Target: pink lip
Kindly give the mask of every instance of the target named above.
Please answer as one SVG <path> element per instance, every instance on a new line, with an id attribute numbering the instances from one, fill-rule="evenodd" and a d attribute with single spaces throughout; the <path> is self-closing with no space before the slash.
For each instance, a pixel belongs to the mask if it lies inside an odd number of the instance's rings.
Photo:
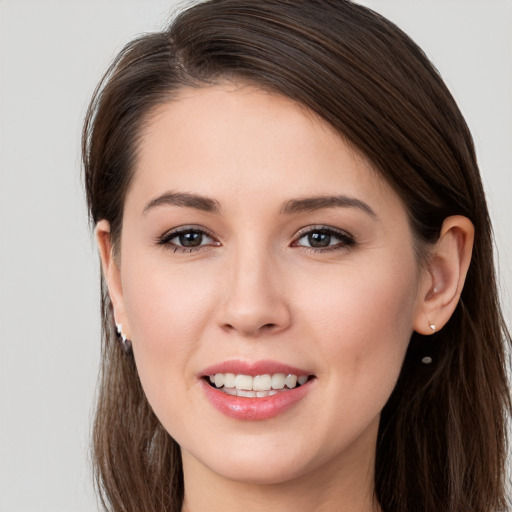
<path id="1" fill-rule="evenodd" d="M 241 421 L 259 421 L 268 419 L 278 416 L 304 398 L 313 387 L 316 379 L 311 379 L 302 386 L 281 392 L 269 397 L 258 398 L 240 397 L 229 395 L 211 386 L 205 377 L 219 373 L 231 373 L 249 375 L 257 375 L 281 373 L 299 375 L 311 375 L 306 371 L 273 361 L 260 361 L 252 363 L 234 360 L 228 361 L 205 368 L 201 374 L 200 384 L 208 400 L 218 411 L 227 416 Z"/>
<path id="2" fill-rule="evenodd" d="M 278 393 L 272 396 L 261 398 L 252 398 L 240 397 L 229 395 L 209 385 L 206 380 L 201 379 L 200 383 L 206 396 L 210 402 L 217 410 L 225 415 L 239 420 L 250 421 L 259 421 L 269 419 L 277 416 L 285 411 L 303 398 L 310 390 L 316 379 L 310 380 L 305 384 L 297 388 Z"/>
<path id="3" fill-rule="evenodd" d="M 210 375 L 214 375 L 218 373 L 228 373 L 248 375 L 252 376 L 259 375 L 280 373 L 289 374 L 293 374 L 298 376 L 305 375 L 310 375 L 310 372 L 304 370 L 274 361 L 269 360 L 265 360 L 253 362 L 249 362 L 240 360 L 231 360 L 216 364 L 211 366 L 203 370 L 200 375 L 201 377 Z"/>

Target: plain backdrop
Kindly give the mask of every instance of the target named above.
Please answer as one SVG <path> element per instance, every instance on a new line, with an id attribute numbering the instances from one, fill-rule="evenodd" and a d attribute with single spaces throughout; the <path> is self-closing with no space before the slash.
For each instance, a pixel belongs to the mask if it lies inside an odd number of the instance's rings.
<path id="1" fill-rule="evenodd" d="M 93 512 L 98 510 L 92 488 L 88 458 L 89 434 L 99 354 L 99 310 L 97 253 L 87 224 L 80 173 L 79 141 L 82 119 L 93 88 L 113 56 L 128 40 L 143 32 L 164 28 L 174 4 L 171 0 L 104 0 L 98 1 L 0 0 L 0 403 L 0 512 Z M 396 22 L 420 44 L 439 69 L 459 103 L 473 133 L 496 232 L 503 300 L 509 324 L 511 319 L 512 253 L 512 1 L 502 0 L 375 0 L 363 2 Z"/>

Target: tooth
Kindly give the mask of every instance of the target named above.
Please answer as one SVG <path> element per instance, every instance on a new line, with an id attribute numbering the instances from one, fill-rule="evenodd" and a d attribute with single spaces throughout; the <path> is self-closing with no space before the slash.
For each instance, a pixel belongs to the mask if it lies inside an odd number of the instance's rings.
<path id="1" fill-rule="evenodd" d="M 269 390 L 265 390 L 267 391 L 256 391 L 256 397 L 262 398 L 260 397 L 265 397 L 269 396 Z"/>
<path id="2" fill-rule="evenodd" d="M 272 375 L 272 387 L 274 390 L 283 389 L 285 385 L 285 381 L 286 377 L 285 375 L 281 373 L 277 373 L 277 374 Z"/>
<path id="3" fill-rule="evenodd" d="M 271 389 L 272 387 L 272 379 L 271 375 L 265 374 L 267 375 L 258 375 L 254 377 L 252 389 L 256 391 L 267 391 Z"/>
<path id="4" fill-rule="evenodd" d="M 241 390 L 252 390 L 253 383 L 253 379 L 251 376 L 243 375 L 237 375 L 235 379 L 235 385 L 236 389 Z"/>
<path id="5" fill-rule="evenodd" d="M 224 386 L 227 388 L 235 388 L 235 375 L 231 373 L 226 373 L 224 376 Z"/>
<path id="6" fill-rule="evenodd" d="M 242 397 L 256 397 L 256 392 L 252 391 L 242 390 L 244 389 L 238 389 L 237 392 L 237 396 Z"/>
<path id="7" fill-rule="evenodd" d="M 215 382 L 215 375 L 210 375 L 209 378 L 210 381 L 213 385 Z"/>
<path id="8" fill-rule="evenodd" d="M 221 387 L 224 385 L 224 375 L 220 373 L 217 373 L 215 376 L 215 386 L 220 388 Z"/>
<path id="9" fill-rule="evenodd" d="M 269 396 L 272 396 L 278 393 L 278 391 L 272 389 L 272 391 L 271 389 L 268 393 Z"/>
<path id="10" fill-rule="evenodd" d="M 236 396 L 237 394 L 237 390 L 234 388 L 228 388 L 224 387 L 222 391 L 227 394 Z"/>
<path id="11" fill-rule="evenodd" d="M 291 374 L 287 376 L 285 380 L 285 385 L 289 388 L 291 389 L 296 387 L 297 381 L 297 376 L 292 374 Z"/>
<path id="12" fill-rule="evenodd" d="M 307 382 L 308 378 L 308 377 L 304 375 L 299 377 L 298 378 L 298 383 L 301 385 L 305 384 Z"/>

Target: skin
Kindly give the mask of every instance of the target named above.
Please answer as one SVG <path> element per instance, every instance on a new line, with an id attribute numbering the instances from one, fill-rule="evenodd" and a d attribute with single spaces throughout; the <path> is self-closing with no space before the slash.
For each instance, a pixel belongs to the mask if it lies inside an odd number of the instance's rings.
<path id="1" fill-rule="evenodd" d="M 413 250 L 413 239 L 403 202 L 365 159 L 320 119 L 286 98 L 243 85 L 225 83 L 212 87 L 182 91 L 178 100 L 160 106 L 145 126 L 134 177 L 125 202 L 119 259 L 113 258 L 108 222 L 98 222 L 97 238 L 117 322 L 122 323 L 124 334 L 132 341 L 137 367 L 147 398 L 163 425 L 181 446 L 185 481 L 185 510 L 190 512 L 236 510 L 365 512 L 379 510 L 373 498 L 373 467 L 379 415 L 397 380 L 412 331 L 430 334 L 430 323 L 441 329 L 456 306 L 471 254 L 472 226 L 465 217 L 447 218 L 428 267 L 420 269 Z M 246 361 L 273 360 L 306 370 L 316 378 L 304 398 L 276 417 L 261 421 L 243 421 L 220 414 L 206 398 L 199 378 L 204 367 L 232 359 Z M 341 194 L 364 203 L 370 208 L 350 205 L 281 213 L 288 200 Z M 219 212 L 171 204 L 147 205 L 169 191 L 207 196 L 218 204 Z M 178 236 L 161 238 L 182 225 L 206 231 L 196 252 L 183 252 Z M 311 248 L 307 232 L 325 227 L 337 231 L 326 248 Z"/>

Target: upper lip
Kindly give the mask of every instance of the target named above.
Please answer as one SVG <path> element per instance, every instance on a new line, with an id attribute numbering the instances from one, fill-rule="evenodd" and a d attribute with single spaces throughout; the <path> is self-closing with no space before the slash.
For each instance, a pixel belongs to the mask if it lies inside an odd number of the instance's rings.
<path id="1" fill-rule="evenodd" d="M 225 374 L 226 373 L 239 374 L 252 376 L 270 374 L 282 373 L 287 375 L 291 374 L 299 376 L 312 374 L 306 370 L 275 361 L 269 360 L 252 361 L 234 360 L 229 360 L 220 363 L 214 364 L 202 370 L 200 377 L 212 375 L 219 373 Z"/>

